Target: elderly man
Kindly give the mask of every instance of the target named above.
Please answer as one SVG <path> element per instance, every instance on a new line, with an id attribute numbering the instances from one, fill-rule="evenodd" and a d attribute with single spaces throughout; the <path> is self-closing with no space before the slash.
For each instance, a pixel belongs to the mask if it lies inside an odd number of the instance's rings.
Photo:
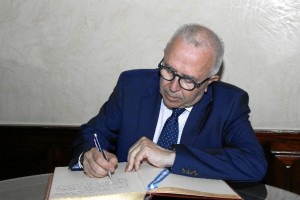
<path id="1" fill-rule="evenodd" d="M 187 24 L 178 29 L 168 43 L 164 51 L 164 56 L 156 69 L 145 69 L 126 71 L 121 74 L 114 90 L 108 100 L 102 107 L 98 115 L 93 118 L 87 123 L 81 126 L 81 132 L 74 142 L 74 157 L 70 164 L 71 169 L 83 168 L 84 172 L 90 177 L 101 177 L 106 176 L 108 172 L 113 172 L 117 162 L 127 162 L 126 171 L 139 170 L 141 162 L 146 161 L 157 167 L 169 167 L 170 171 L 177 174 L 196 177 L 240 181 L 259 181 L 263 179 L 267 166 L 262 149 L 257 140 L 249 119 L 248 94 L 238 87 L 219 81 L 218 72 L 222 62 L 224 51 L 223 43 L 215 33 L 208 28 L 195 24 Z M 95 148 L 92 137 L 96 133 L 104 150 L 107 159 Z"/>

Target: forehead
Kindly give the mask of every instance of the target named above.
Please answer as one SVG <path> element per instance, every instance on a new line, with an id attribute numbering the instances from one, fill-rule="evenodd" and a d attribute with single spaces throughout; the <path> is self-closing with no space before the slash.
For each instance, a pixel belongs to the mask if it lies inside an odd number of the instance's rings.
<path id="1" fill-rule="evenodd" d="M 165 54 L 165 63 L 172 66 L 176 70 L 178 74 L 188 75 L 189 76 L 194 77 L 199 80 L 207 77 L 213 65 L 214 61 L 214 52 L 211 48 L 207 47 L 195 47 L 194 45 L 185 43 L 182 39 L 178 38 L 174 43 L 170 49 L 167 56 Z"/>

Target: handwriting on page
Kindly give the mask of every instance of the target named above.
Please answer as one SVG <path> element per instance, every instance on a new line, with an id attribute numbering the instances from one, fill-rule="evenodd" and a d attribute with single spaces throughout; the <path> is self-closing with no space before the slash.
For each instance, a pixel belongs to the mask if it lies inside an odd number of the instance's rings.
<path id="1" fill-rule="evenodd" d="M 59 185 L 54 188 L 53 189 L 53 195 L 55 196 L 76 195 L 86 195 L 96 193 L 101 195 L 101 193 L 106 193 L 119 191 L 126 190 L 128 187 L 128 182 L 126 179 L 122 178 L 117 178 L 113 180 L 101 181 L 94 181 L 86 183 L 74 184 L 63 185 Z"/>

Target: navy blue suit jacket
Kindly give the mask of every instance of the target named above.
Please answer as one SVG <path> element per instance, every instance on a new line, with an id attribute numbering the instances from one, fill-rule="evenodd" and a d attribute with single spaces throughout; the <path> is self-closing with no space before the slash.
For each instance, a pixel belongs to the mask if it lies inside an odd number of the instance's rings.
<path id="1" fill-rule="evenodd" d="M 249 120 L 248 94 L 244 91 L 232 85 L 221 82 L 214 82 L 208 86 L 208 90 L 199 102 L 194 105 L 185 125 L 182 135 L 180 143 L 175 146 L 176 156 L 174 164 L 171 169 L 172 173 L 190 176 L 228 180 L 243 181 L 259 181 L 264 177 L 267 166 L 262 149 L 258 142 L 255 134 Z M 93 138 L 93 133 L 97 132 L 103 148 L 117 155 L 119 162 L 126 162 L 129 148 L 139 139 L 144 136 L 152 140 L 153 138 L 159 114 L 160 106 L 162 98 L 159 92 L 159 80 L 160 78 L 158 69 L 142 69 L 127 71 L 122 73 L 114 90 L 109 99 L 101 108 L 99 113 L 87 123 L 81 126 L 81 132 L 74 142 L 74 157 L 70 164 L 71 167 L 78 161 L 78 157 L 81 153 L 94 147 Z"/>

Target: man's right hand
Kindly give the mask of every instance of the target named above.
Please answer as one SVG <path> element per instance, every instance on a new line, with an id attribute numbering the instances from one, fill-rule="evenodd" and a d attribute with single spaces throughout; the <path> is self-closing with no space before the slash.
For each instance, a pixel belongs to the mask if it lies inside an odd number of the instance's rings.
<path id="1" fill-rule="evenodd" d="M 88 151 L 83 154 L 84 158 L 83 161 L 83 165 L 84 171 L 86 175 L 92 178 L 99 178 L 104 177 L 108 175 L 108 172 L 114 172 L 115 166 L 117 165 L 118 161 L 117 156 L 104 150 L 104 152 L 108 160 L 105 159 L 102 154 L 96 147 L 94 147 Z"/>

